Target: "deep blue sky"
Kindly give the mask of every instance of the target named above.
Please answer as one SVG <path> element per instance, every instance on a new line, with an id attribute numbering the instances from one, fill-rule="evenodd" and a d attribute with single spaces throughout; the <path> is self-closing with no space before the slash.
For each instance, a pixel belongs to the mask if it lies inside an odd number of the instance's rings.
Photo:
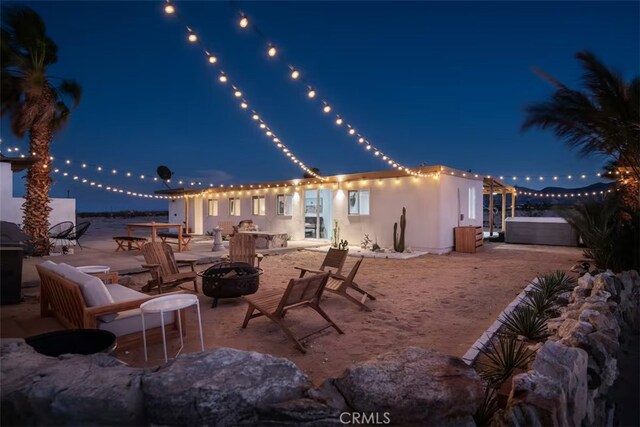
<path id="1" fill-rule="evenodd" d="M 600 169 L 600 159 L 581 159 L 549 134 L 537 131 L 520 133 L 524 105 L 547 97 L 553 89 L 530 70 L 536 65 L 569 85 L 577 84 L 581 71 L 573 54 L 588 48 L 629 79 L 640 71 L 640 7 L 638 2 L 427 2 L 398 3 L 374 2 L 243 2 L 239 4 L 328 100 L 375 144 L 408 166 L 423 162 L 493 174 L 531 174 L 594 173 Z M 162 2 L 26 2 L 44 17 L 49 33 L 59 46 L 59 61 L 51 74 L 77 79 L 84 88 L 83 99 L 66 129 L 55 136 L 52 152 L 56 158 L 86 161 L 137 173 L 153 174 L 158 164 L 166 164 L 181 178 L 229 184 L 300 177 L 301 171 L 272 146 L 225 87 L 216 82 L 215 68 L 207 63 L 199 50 L 186 41 L 186 32 L 176 19 L 164 14 Z M 308 101 L 301 85 L 291 81 L 281 63 L 268 59 L 263 43 L 253 33 L 240 29 L 229 2 L 176 2 L 177 7 L 254 106 L 299 157 L 325 175 L 383 169 L 381 165 L 322 113 L 318 103 Z M 105 193 L 58 176 L 52 195 L 78 197 L 78 211 L 166 207 L 165 203 L 146 201 Z M 94 173 L 83 173 L 89 178 L 139 191 L 151 192 L 160 185 Z M 2 137 L 5 144 L 26 147 L 27 142 L 15 142 L 3 120 Z M 22 181 L 16 180 L 18 194 Z"/>

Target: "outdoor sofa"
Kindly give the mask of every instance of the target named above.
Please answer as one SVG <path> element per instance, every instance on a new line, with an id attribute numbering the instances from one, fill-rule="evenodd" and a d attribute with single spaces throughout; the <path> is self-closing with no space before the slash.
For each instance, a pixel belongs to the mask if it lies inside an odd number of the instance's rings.
<path id="1" fill-rule="evenodd" d="M 142 337 L 142 321 L 139 307 L 142 303 L 158 297 L 148 295 L 117 284 L 117 273 L 109 273 L 105 275 L 90 275 L 82 272 L 73 267 L 63 263 L 57 264 L 51 261 L 47 261 L 36 266 L 41 282 L 41 317 L 47 317 L 53 315 L 67 328 L 80 329 L 92 328 L 110 331 L 117 336 L 119 346 L 138 340 Z M 145 314 L 147 337 L 161 338 L 161 321 L 160 314 Z M 172 329 L 177 332 L 178 328 L 174 312 L 164 313 L 165 328 Z M 183 329 L 183 336 L 186 332 L 184 313 L 184 309 L 180 313 Z M 105 284 L 99 277 L 101 276 L 112 282 Z M 182 291 L 162 294 L 164 295 L 185 293 Z"/>

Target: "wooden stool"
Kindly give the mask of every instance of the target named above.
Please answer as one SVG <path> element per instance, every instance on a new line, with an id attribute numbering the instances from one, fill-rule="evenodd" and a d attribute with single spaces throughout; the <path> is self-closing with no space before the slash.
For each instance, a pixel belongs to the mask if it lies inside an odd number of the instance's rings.
<path id="1" fill-rule="evenodd" d="M 117 236 L 113 238 L 119 247 L 116 248 L 116 252 L 120 251 L 131 250 L 133 249 L 132 244 L 135 245 L 135 250 L 141 250 L 143 244 L 147 242 L 147 239 L 142 237 L 126 236 Z M 127 248 L 125 248 L 124 244 L 127 244 Z"/>

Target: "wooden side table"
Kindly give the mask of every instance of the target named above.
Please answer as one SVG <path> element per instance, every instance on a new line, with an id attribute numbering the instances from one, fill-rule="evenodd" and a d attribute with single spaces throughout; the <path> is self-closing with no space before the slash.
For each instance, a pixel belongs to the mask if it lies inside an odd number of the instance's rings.
<path id="1" fill-rule="evenodd" d="M 454 227 L 455 249 L 457 252 L 470 253 L 476 253 L 478 249 L 483 246 L 483 230 L 481 226 L 463 226 L 463 227 Z"/>

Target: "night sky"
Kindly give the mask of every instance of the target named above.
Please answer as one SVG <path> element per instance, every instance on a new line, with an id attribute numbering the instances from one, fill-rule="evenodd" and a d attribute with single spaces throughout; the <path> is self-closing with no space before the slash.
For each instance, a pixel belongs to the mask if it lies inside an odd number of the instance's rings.
<path id="1" fill-rule="evenodd" d="M 576 85 L 582 71 L 573 55 L 587 48 L 629 79 L 640 72 L 640 7 L 638 2 L 423 2 L 401 3 L 367 2 L 236 2 L 315 87 L 319 96 L 325 98 L 374 144 L 409 167 L 423 162 L 494 175 L 561 175 L 599 172 L 602 158 L 581 159 L 546 131 L 520 132 L 525 104 L 546 99 L 553 89 L 530 70 L 537 66 L 570 86 Z M 187 41 L 185 28 L 173 17 L 164 14 L 162 2 L 51 2 L 23 2 L 40 13 L 59 48 L 59 63 L 50 69 L 52 75 L 76 79 L 83 87 L 83 99 L 65 129 L 56 135 L 51 148 L 57 167 L 101 183 L 149 193 L 162 187 L 157 183 L 80 168 L 82 162 L 153 177 L 157 165 L 168 165 L 175 173 L 174 181 L 226 184 L 297 178 L 303 173 L 277 150 L 258 128 L 228 89 L 217 82 L 217 74 L 198 48 Z M 239 17 L 229 2 L 175 2 L 177 8 L 254 107 L 295 154 L 309 166 L 319 167 L 324 175 L 381 170 L 384 166 L 322 112 L 319 103 L 308 100 L 304 86 L 292 80 L 282 62 L 268 58 L 263 40 L 238 26 Z M 78 211 L 167 208 L 165 202 L 136 199 L 91 188 L 56 175 L 52 195 L 77 197 Z M 8 146 L 28 147 L 27 142 L 14 139 L 4 118 L 2 124 L 3 153 Z M 16 196 L 22 193 L 22 178 L 16 175 Z M 574 182 L 560 181 L 546 185 L 576 186 Z M 539 188 L 546 184 L 517 182 Z M 65 158 L 75 161 L 71 167 L 63 164 Z M 578 185 L 592 183 L 594 179 L 578 181 Z"/>

